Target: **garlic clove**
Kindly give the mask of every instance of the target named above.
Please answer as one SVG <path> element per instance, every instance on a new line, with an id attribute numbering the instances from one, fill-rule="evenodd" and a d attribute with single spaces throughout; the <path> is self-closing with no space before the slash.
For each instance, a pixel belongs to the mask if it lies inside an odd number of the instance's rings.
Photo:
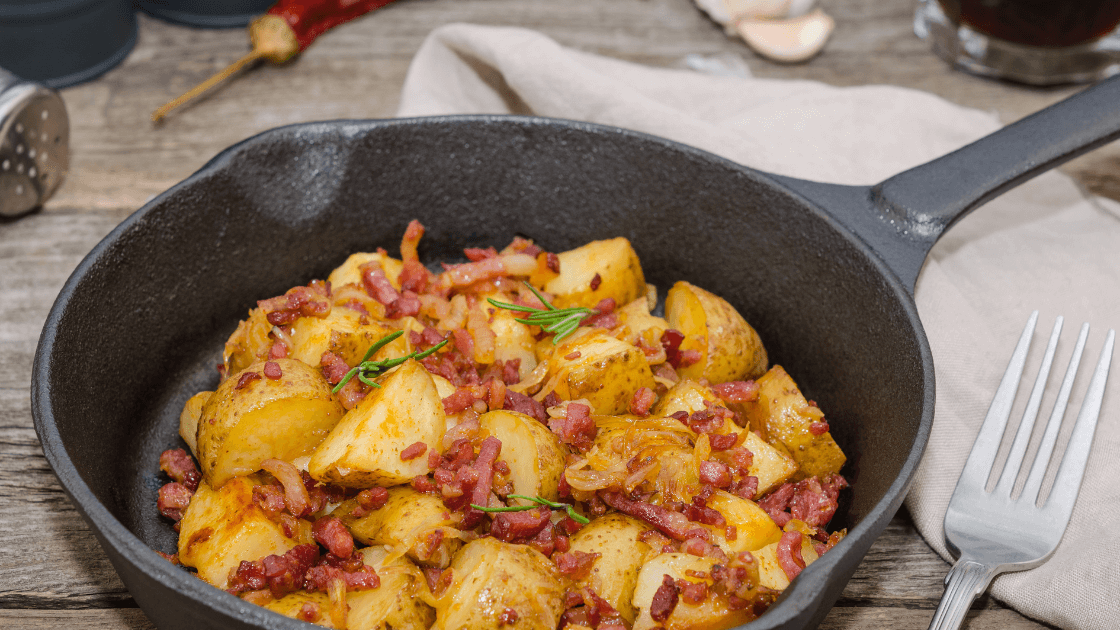
<path id="1" fill-rule="evenodd" d="M 725 13 L 730 16 L 732 23 L 745 19 L 785 19 L 799 17 L 809 12 L 814 6 L 817 0 L 722 0 Z M 709 3 L 713 0 L 705 0 Z"/>
<path id="2" fill-rule="evenodd" d="M 820 53 L 835 27 L 834 19 L 818 9 L 800 17 L 782 20 L 740 20 L 735 25 L 738 33 L 755 52 L 771 60 L 789 63 L 805 61 Z"/>

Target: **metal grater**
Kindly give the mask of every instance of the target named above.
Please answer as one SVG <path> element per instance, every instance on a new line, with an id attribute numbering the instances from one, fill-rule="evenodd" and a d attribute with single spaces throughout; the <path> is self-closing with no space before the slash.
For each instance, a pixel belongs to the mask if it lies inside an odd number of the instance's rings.
<path id="1" fill-rule="evenodd" d="M 26 213 L 42 205 L 63 181 L 69 166 L 69 122 L 64 103 L 56 91 L 34 83 L 26 82 L 0 68 L 0 217 L 15 217 Z"/>

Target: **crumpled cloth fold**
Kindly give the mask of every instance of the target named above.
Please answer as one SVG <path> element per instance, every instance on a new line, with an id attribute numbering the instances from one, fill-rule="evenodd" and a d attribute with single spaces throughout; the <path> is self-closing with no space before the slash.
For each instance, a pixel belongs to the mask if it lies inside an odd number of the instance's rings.
<path id="1" fill-rule="evenodd" d="M 523 29 L 454 24 L 433 30 L 414 58 L 402 92 L 398 116 L 514 113 L 573 119 L 628 128 L 692 145 L 754 168 L 795 177 L 841 184 L 870 184 L 954 150 L 1000 127 L 993 114 L 958 106 L 928 93 L 890 86 L 834 87 L 815 82 L 775 80 L 648 67 L 566 48 L 538 32 Z M 1030 462 L 1082 321 L 1093 325 L 1068 416 L 1074 416 L 1108 329 L 1120 327 L 1120 203 L 1086 195 L 1065 175 L 1051 171 L 981 207 L 951 228 L 932 250 L 915 289 L 918 310 L 932 348 L 937 386 L 935 420 L 929 445 L 906 503 L 921 534 L 941 556 L 952 562 L 944 543 L 942 520 L 957 479 L 1029 312 L 1040 309 L 1040 320 L 1019 399 L 1026 398 L 1054 317 L 1064 315 L 1066 326 L 1027 461 Z M 1069 528 L 1054 557 L 1037 569 L 997 577 L 991 588 L 992 595 L 1028 616 L 1068 629 L 1107 629 L 1120 624 L 1120 538 L 1111 531 L 1120 518 L 1120 375 L 1112 374 L 1087 471 Z M 1020 400 L 1010 423 L 1014 428 L 1024 403 Z"/>

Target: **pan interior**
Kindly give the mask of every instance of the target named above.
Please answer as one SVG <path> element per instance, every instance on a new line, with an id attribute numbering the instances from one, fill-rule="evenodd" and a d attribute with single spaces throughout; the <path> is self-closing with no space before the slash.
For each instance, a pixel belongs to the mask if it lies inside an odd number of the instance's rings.
<path id="1" fill-rule="evenodd" d="M 64 448 L 96 499 L 146 544 L 169 553 L 175 549 L 175 533 L 156 511 L 159 452 L 182 444 L 176 434 L 179 410 L 191 393 L 216 387 L 221 343 L 255 302 L 327 274 L 350 253 L 383 247 L 395 254 L 407 223 L 416 217 L 427 227 L 420 254 L 427 261 L 460 257 L 463 247 L 507 244 L 515 234 L 533 238 L 548 251 L 561 251 L 594 239 L 625 236 L 636 246 L 648 280 L 664 290 L 683 278 L 725 297 L 759 330 L 773 362 L 784 366 L 809 398 L 817 401 L 850 461 L 844 471 L 853 485 L 834 527 L 853 527 L 872 510 L 900 472 L 918 433 L 924 395 L 920 329 L 869 253 L 820 214 L 755 173 L 706 154 L 634 134 L 574 124 L 530 120 L 450 119 L 319 124 L 281 129 L 242 143 L 132 217 L 84 266 L 60 318 L 51 355 L 50 403 Z"/>

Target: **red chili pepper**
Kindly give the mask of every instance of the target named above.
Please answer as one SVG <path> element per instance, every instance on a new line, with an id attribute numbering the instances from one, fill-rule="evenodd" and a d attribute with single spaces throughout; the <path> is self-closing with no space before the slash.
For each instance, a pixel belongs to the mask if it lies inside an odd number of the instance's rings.
<path id="1" fill-rule="evenodd" d="M 330 29 L 387 4 L 393 0 L 281 0 L 269 9 L 268 14 L 282 17 L 295 34 L 300 53 L 307 48 L 318 36 Z"/>
<path id="2" fill-rule="evenodd" d="M 251 52 L 178 98 L 157 109 L 152 116 L 153 122 L 158 122 L 171 110 L 202 94 L 246 67 L 263 59 L 275 63 L 284 63 L 307 48 L 318 37 L 332 28 L 392 2 L 392 0 L 279 0 L 266 14 L 254 19 L 249 28 L 249 33 L 252 46 Z"/>

